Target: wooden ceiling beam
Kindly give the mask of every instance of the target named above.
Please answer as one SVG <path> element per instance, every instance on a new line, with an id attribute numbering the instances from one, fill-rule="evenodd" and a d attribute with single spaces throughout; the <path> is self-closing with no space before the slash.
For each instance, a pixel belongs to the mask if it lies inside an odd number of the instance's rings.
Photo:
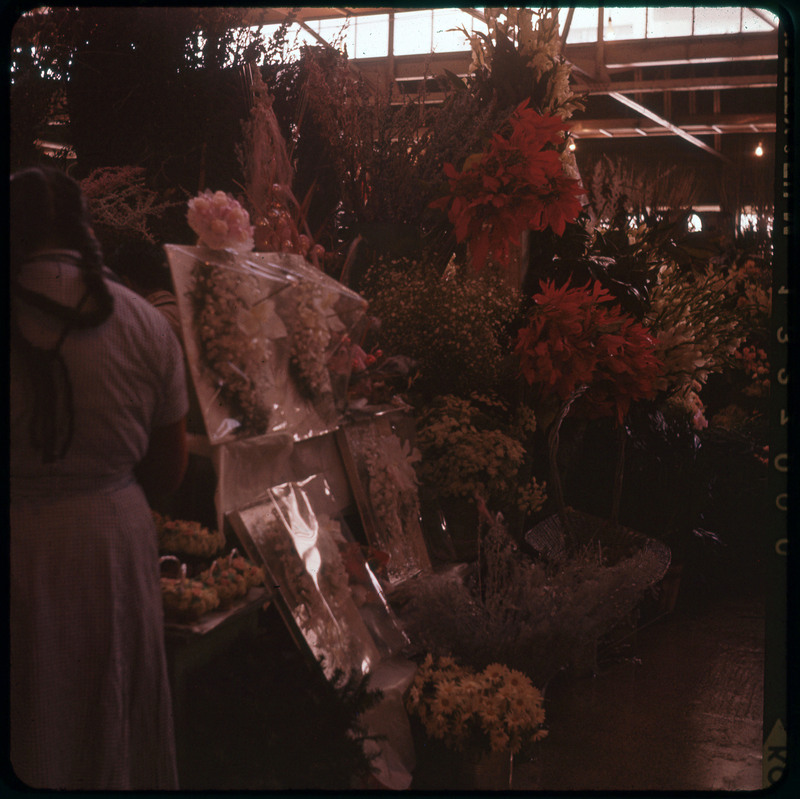
<path id="1" fill-rule="evenodd" d="M 622 93 L 659 93 L 665 91 L 710 91 L 732 89 L 759 88 L 777 88 L 777 74 L 759 74 L 757 75 L 737 75 L 706 77 L 689 77 L 632 81 L 610 81 L 606 84 L 600 85 L 588 85 L 583 90 L 590 94 L 605 94 L 612 91 Z"/>
<path id="2" fill-rule="evenodd" d="M 764 114 L 726 114 L 721 116 L 715 115 L 693 116 L 689 122 L 681 120 L 680 127 L 685 131 L 695 136 L 703 135 L 726 134 L 758 132 L 766 134 L 775 133 L 777 127 L 774 115 Z M 604 118 L 576 119 L 570 120 L 571 134 L 575 139 L 604 138 L 610 134 L 615 137 L 632 137 L 673 135 L 672 131 L 645 118 Z"/>
<path id="3" fill-rule="evenodd" d="M 626 95 L 616 92 L 609 92 L 608 96 L 625 105 L 645 117 L 666 128 L 676 135 L 727 163 L 731 163 L 729 158 L 689 132 Z"/>
<path id="4" fill-rule="evenodd" d="M 609 70 L 629 69 L 639 66 L 650 66 L 776 59 L 778 42 L 775 33 L 771 32 L 756 32 L 738 35 L 709 35 L 686 37 L 651 38 L 639 40 L 611 40 L 603 43 L 605 68 Z M 598 42 L 568 43 L 563 53 L 569 62 L 592 74 Z"/>

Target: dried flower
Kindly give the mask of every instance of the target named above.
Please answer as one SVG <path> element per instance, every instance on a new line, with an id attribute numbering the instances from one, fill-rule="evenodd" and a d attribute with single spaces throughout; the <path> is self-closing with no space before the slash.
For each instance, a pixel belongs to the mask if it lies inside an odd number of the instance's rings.
<path id="1" fill-rule="evenodd" d="M 106 167 L 95 169 L 81 183 L 81 188 L 87 200 L 94 224 L 118 231 L 141 236 L 147 241 L 154 242 L 155 239 L 150 229 L 150 221 L 163 215 L 164 211 L 177 203 L 161 201 L 158 194 L 145 185 L 145 169 L 141 167 L 124 166 L 120 167 Z"/>
<path id="2" fill-rule="evenodd" d="M 188 202 L 187 222 L 198 236 L 200 243 L 213 249 L 225 249 L 242 252 L 251 251 L 254 245 L 253 232 L 248 213 L 237 200 L 227 193 L 220 191 L 213 192 L 206 190 Z"/>
<path id="3" fill-rule="evenodd" d="M 647 590 L 661 579 L 669 563 L 669 550 L 652 542 L 635 544 L 635 552 L 612 563 L 595 540 L 558 562 L 529 558 L 512 539 L 499 513 L 481 541 L 481 581 L 446 571 L 421 576 L 406 594 L 393 594 L 393 602 L 402 603 L 402 620 L 411 640 L 435 656 L 448 655 L 478 670 L 498 661 L 529 676 L 537 684 L 545 684 L 611 630 L 635 608 Z"/>

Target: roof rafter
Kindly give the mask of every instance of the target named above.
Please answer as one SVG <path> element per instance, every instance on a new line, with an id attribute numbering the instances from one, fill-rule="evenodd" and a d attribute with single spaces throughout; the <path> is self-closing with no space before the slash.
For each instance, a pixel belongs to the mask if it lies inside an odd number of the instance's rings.
<path id="1" fill-rule="evenodd" d="M 676 125 L 624 94 L 617 92 L 608 92 L 609 96 L 621 103 L 636 111 L 643 116 L 666 128 L 687 141 L 713 155 L 727 163 L 732 163 L 729 158 L 682 128 Z"/>

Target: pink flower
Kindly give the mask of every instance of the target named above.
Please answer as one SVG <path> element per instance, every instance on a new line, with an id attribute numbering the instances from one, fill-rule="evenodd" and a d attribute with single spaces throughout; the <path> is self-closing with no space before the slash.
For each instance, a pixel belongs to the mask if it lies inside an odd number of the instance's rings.
<path id="1" fill-rule="evenodd" d="M 198 236 L 199 243 L 214 249 L 225 249 L 243 252 L 252 250 L 254 245 L 253 232 L 248 213 L 236 199 L 222 191 L 213 192 L 206 190 L 188 202 L 187 220 L 189 225 Z"/>

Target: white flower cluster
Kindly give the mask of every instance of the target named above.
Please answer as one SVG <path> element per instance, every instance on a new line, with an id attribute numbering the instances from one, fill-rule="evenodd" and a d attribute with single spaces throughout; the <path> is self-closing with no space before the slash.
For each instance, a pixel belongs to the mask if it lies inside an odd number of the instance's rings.
<path id="1" fill-rule="evenodd" d="M 296 368 L 296 374 L 304 390 L 314 399 L 332 396 L 333 391 L 327 363 L 328 349 L 333 338 L 326 318 L 331 312 L 330 305 L 334 298 L 330 293 L 323 291 L 321 287 L 310 282 L 304 282 L 297 285 L 293 292 L 296 305 L 290 324 L 290 331 L 292 338 L 292 361 Z"/>
<path id="2" fill-rule="evenodd" d="M 383 435 L 372 429 L 366 429 L 358 436 L 357 453 L 368 474 L 368 494 L 379 534 L 384 540 L 380 541 L 380 546 L 391 554 L 396 566 L 415 564 L 414 542 L 405 532 L 414 521 L 419 519 L 419 503 L 416 472 L 413 465 L 421 458 L 419 452 L 411 447 L 410 443 L 394 435 Z"/>
<path id="3" fill-rule="evenodd" d="M 198 236 L 200 243 L 213 249 L 243 252 L 251 251 L 254 245 L 253 232 L 248 213 L 236 199 L 222 191 L 213 192 L 206 190 L 188 202 L 187 220 L 189 225 Z"/>
<path id="4" fill-rule="evenodd" d="M 199 261 L 194 271 L 195 281 L 191 296 L 194 310 L 194 321 L 201 357 L 218 383 L 221 399 L 229 406 L 229 410 L 246 431 L 257 434 L 267 433 L 271 414 L 268 398 L 273 382 L 270 347 L 269 343 L 263 336 L 255 335 L 250 325 L 242 325 L 241 310 L 247 306 L 238 290 L 243 277 L 238 270 Z"/>
<path id="5" fill-rule="evenodd" d="M 480 68 L 492 69 L 495 49 L 493 42 L 499 34 L 517 43 L 519 53 L 527 59 L 527 66 L 532 70 L 534 82 L 546 80 L 543 110 L 559 115 L 566 120 L 577 110 L 584 110 L 584 105 L 580 98 L 571 90 L 569 81 L 572 67 L 562 57 L 558 15 L 560 9 L 509 8 L 484 8 L 489 37 L 476 34 L 468 35 L 471 43 L 473 58 L 469 71 L 474 72 Z"/>
<path id="6" fill-rule="evenodd" d="M 670 391 L 683 390 L 695 383 L 703 385 L 711 372 L 718 372 L 733 362 L 734 355 L 742 340 L 741 321 L 723 307 L 727 298 L 725 278 L 710 268 L 699 275 L 683 274 L 675 264 L 666 264 L 660 269 L 657 282 L 652 291 L 647 319 L 656 340 L 656 354 L 664 365 L 661 388 Z"/>

